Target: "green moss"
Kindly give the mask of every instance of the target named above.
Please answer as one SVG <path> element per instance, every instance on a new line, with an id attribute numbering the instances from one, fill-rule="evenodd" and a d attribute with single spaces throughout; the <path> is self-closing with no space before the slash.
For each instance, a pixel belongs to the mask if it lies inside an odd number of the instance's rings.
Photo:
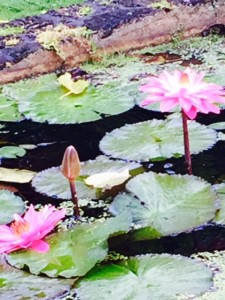
<path id="1" fill-rule="evenodd" d="M 28 16 L 33 15 L 35 15 L 46 12 L 48 10 L 52 9 L 56 9 L 60 7 L 65 7 L 74 4 L 80 4 L 84 2 L 84 0 L 38 0 L 40 1 L 32 0 L 2 0 L 0 4 L 0 20 L 10 20 Z"/>
<path id="2" fill-rule="evenodd" d="M 0 36 L 4 36 L 11 35 L 19 34 L 24 32 L 24 29 L 21 27 L 15 27 L 7 25 L 8 26 L 1 27 L 0 30 Z"/>

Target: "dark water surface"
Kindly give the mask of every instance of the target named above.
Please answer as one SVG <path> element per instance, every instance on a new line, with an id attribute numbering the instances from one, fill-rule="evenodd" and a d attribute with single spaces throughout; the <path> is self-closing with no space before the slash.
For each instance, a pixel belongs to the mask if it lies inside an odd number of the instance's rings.
<path id="1" fill-rule="evenodd" d="M 160 119 L 166 116 L 157 112 L 152 112 L 136 107 L 131 110 L 118 116 L 108 117 L 98 121 L 88 123 L 73 125 L 52 125 L 37 123 L 29 121 L 1 123 L 5 125 L 4 131 L 10 131 L 1 135 L 1 143 L 4 145 L 11 145 L 30 144 L 39 145 L 36 149 L 28 150 L 24 157 L 16 159 L 2 159 L 2 167 L 25 169 L 36 171 L 40 171 L 53 166 L 60 166 L 63 154 L 68 145 L 74 145 L 78 151 L 81 161 L 92 159 L 101 154 L 98 146 L 105 133 L 122 126 L 126 124 L 130 124 L 156 118 Z M 197 252 L 204 251 L 225 250 L 225 227 L 212 224 L 208 224 L 189 233 L 183 233 L 176 236 L 164 237 L 160 239 L 150 241 L 134 242 L 128 240 L 129 236 L 124 237 L 124 241 L 122 243 L 115 238 L 110 240 L 110 248 L 126 255 L 131 255 L 149 253 L 169 253 L 187 255 Z M 213 184 L 222 182 L 225 177 L 225 142 L 218 142 L 213 148 L 193 156 L 193 173 Z M 47 197 L 35 192 L 30 184 L 19 184 L 9 183 L 9 185 L 17 188 L 20 195 L 32 203 L 51 203 L 55 205 L 59 204 L 61 200 L 54 199 Z M 166 161 L 154 163 L 150 169 L 155 172 L 185 174 L 184 158 L 178 159 L 170 159 Z M 199 115 L 197 121 L 203 124 L 225 121 L 225 111 L 222 111 L 220 115 Z"/>

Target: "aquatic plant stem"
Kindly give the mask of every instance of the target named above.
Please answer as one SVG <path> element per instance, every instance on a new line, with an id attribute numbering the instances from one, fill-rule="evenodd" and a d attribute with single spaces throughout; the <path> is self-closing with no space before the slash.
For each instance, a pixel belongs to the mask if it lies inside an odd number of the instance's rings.
<path id="1" fill-rule="evenodd" d="M 188 126 L 187 122 L 188 118 L 183 109 L 182 112 L 182 120 L 183 128 L 184 146 L 185 158 L 185 162 L 187 169 L 188 174 L 191 175 L 192 175 L 192 164 L 190 150 L 189 136 L 188 131 Z"/>
<path id="2" fill-rule="evenodd" d="M 79 218 L 80 217 L 80 213 L 79 209 L 78 202 L 77 194 L 74 180 L 69 180 L 70 185 L 71 195 L 74 206 L 74 213 L 75 217 Z"/>

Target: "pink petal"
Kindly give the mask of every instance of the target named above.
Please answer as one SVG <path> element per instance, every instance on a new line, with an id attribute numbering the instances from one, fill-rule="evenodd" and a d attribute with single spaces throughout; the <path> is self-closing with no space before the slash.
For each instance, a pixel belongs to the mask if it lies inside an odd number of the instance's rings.
<path id="1" fill-rule="evenodd" d="M 186 111 L 184 109 L 185 114 L 189 117 L 188 118 L 192 120 L 196 118 L 197 114 L 197 111 L 195 107 L 193 105 L 190 110 Z"/>
<path id="2" fill-rule="evenodd" d="M 28 247 L 31 249 L 36 251 L 40 253 L 44 253 L 48 252 L 50 248 L 48 243 L 42 240 L 40 240 L 32 242 L 32 244 Z"/>
<path id="3" fill-rule="evenodd" d="M 160 107 L 161 112 L 168 112 L 178 104 L 177 100 L 175 99 L 169 99 L 171 100 L 163 101 L 161 102 Z"/>

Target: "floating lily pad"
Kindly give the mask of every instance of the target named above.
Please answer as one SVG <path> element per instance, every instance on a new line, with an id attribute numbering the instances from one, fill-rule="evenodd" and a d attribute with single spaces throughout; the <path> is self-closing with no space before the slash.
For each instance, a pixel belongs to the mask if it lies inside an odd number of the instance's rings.
<path id="1" fill-rule="evenodd" d="M 219 203 L 218 207 L 219 209 L 216 213 L 216 215 L 213 221 L 214 221 L 218 224 L 220 224 L 225 225 L 225 183 L 221 183 L 221 184 L 214 185 L 214 187 L 216 191 L 219 198 Z"/>
<path id="2" fill-rule="evenodd" d="M 111 160 L 104 156 L 99 156 L 94 160 L 90 160 L 81 164 L 81 176 L 77 178 L 76 183 L 76 187 L 78 199 L 99 199 L 99 190 L 96 189 L 85 184 L 84 177 L 92 175 L 100 172 L 104 172 L 109 171 L 109 172 L 118 171 L 122 172 L 125 168 L 130 170 L 138 168 L 140 165 L 136 163 L 126 163 L 122 161 L 117 161 Z M 47 195 L 47 196 L 59 198 L 64 199 L 71 199 L 71 194 L 68 181 L 63 175 L 58 167 L 52 167 L 54 168 L 47 169 L 40 172 L 33 178 L 32 185 L 36 190 L 36 191 Z"/>
<path id="3" fill-rule="evenodd" d="M 68 180 L 61 172 L 59 167 L 53 167 L 48 169 L 47 169 L 37 173 L 34 177 L 32 181 L 32 185 L 37 192 L 44 194 L 51 197 L 63 199 L 71 199 L 71 194 Z M 98 199 L 98 192 L 94 189 L 86 185 L 82 179 L 77 178 L 76 183 L 76 188 L 78 199 L 87 199 L 85 198 L 94 199 Z"/>
<path id="4" fill-rule="evenodd" d="M 133 85 L 121 86 L 119 82 L 113 82 L 97 87 L 91 85 L 83 93 L 78 95 L 72 94 L 65 97 L 65 89 L 59 83 L 55 74 L 51 74 L 9 85 L 3 88 L 3 93 L 9 97 L 19 102 L 19 111 L 24 114 L 26 118 L 39 122 L 45 122 L 47 121 L 52 124 L 57 124 L 80 123 L 98 120 L 104 116 L 117 115 L 130 109 L 134 106 Z"/>
<path id="5" fill-rule="evenodd" d="M 118 232 L 123 232 L 128 230 L 131 224 L 131 218 L 127 215 L 124 214 L 115 218 L 111 218 L 103 222 L 99 221 L 94 223 L 77 225 L 71 230 L 54 234 L 46 239 L 50 246 L 49 252 L 42 254 L 30 250 L 15 252 L 7 256 L 9 263 L 18 268 L 28 267 L 31 273 L 36 274 L 44 273 L 50 277 L 62 276 L 67 278 L 72 277 L 85 275 L 97 262 L 101 261 L 106 257 L 108 250 L 107 240 L 109 236 Z"/>
<path id="6" fill-rule="evenodd" d="M 151 172 L 138 175 L 129 181 L 126 186 L 127 193 L 119 194 L 114 200 L 109 210 L 115 215 L 120 214 L 124 211 L 131 213 L 134 223 L 144 227 L 151 227 L 163 236 L 190 230 L 212 219 L 215 215 L 216 208 L 215 204 L 216 194 L 212 189 L 210 184 L 199 178 L 194 176 L 184 175 L 178 175 L 158 174 Z M 151 238 L 151 231 L 146 231 L 147 238 Z M 153 231 L 153 237 L 155 237 L 155 231 Z M 144 237 L 143 231 L 141 236 Z"/>
<path id="7" fill-rule="evenodd" d="M 180 256 L 161 254 L 163 255 L 149 255 L 134 257 L 130 258 L 119 263 L 96 267 L 75 284 L 77 294 L 80 300 L 122 300 L 126 299 L 133 300 L 146 300 L 150 299 L 159 300 L 172 300 L 177 299 L 177 296 L 182 294 L 189 295 L 198 295 L 207 291 L 212 285 L 212 271 L 204 264 L 185 257 Z"/>
<path id="8" fill-rule="evenodd" d="M 24 156 L 26 154 L 26 150 L 20 147 L 14 146 L 4 146 L 0 148 L 0 157 L 7 158 L 15 158 Z"/>
<path id="9" fill-rule="evenodd" d="M 7 190 L 0 190 L 0 208 L 1 206 L 0 213 L 0 224 L 6 224 L 10 222 L 14 219 L 13 216 L 16 213 L 22 214 L 24 212 L 25 208 L 24 202 L 23 201 L 21 197 L 14 195 L 15 194 Z"/>
<path id="10" fill-rule="evenodd" d="M 163 160 L 172 157 L 179 157 L 184 155 L 183 132 L 181 118 L 173 118 L 166 120 L 152 120 L 124 126 L 106 134 L 104 138 L 100 142 L 100 149 L 107 155 L 117 158 L 140 161 L 159 160 Z M 204 150 L 211 148 L 217 141 L 217 134 L 214 130 L 209 128 L 194 121 L 189 121 L 188 123 L 190 144 L 191 153 L 196 154 Z"/>
<path id="11" fill-rule="evenodd" d="M 69 290 L 71 285 L 73 284 L 73 280 L 69 279 L 52 279 L 44 277 L 39 276 L 35 276 L 23 271 L 15 269 L 8 265 L 0 258 L 0 293 L 2 299 L 25 300 L 37 300 L 39 299 L 46 300 L 58 295 Z"/>
<path id="12" fill-rule="evenodd" d="M 35 172 L 29 170 L 21 169 L 11 169 L 0 167 L 0 181 L 14 182 L 19 183 L 26 183 L 30 181 L 34 177 L 35 173 Z"/>
<path id="13" fill-rule="evenodd" d="M 4 95 L 0 94 L 0 121 L 19 121 L 23 119 L 22 115 L 19 113 L 18 109 L 18 105 L 16 101 L 10 100 L 6 97 Z"/>
<path id="14" fill-rule="evenodd" d="M 213 123 L 209 125 L 208 126 L 208 127 L 216 130 L 225 130 L 225 122 L 215 122 L 217 123 Z"/>

